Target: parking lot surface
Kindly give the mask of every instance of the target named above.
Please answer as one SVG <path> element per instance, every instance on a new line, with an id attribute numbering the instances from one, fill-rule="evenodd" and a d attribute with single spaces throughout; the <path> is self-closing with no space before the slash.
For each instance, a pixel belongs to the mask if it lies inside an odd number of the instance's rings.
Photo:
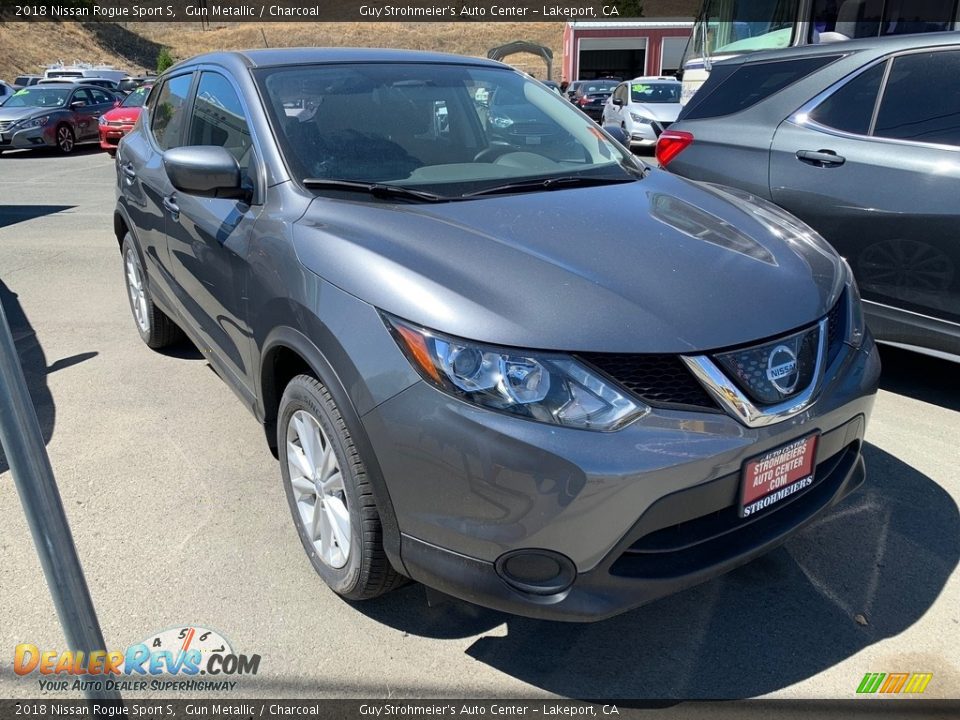
<path id="1" fill-rule="evenodd" d="M 0 298 L 12 323 L 65 506 L 109 649 L 122 649 L 168 628 L 194 626 L 219 630 L 238 652 L 262 656 L 257 675 L 237 678 L 236 697 L 446 697 L 735 698 L 853 698 L 865 672 L 933 672 L 925 697 L 960 697 L 960 513 L 960 391 L 955 364 L 883 347 L 884 379 L 866 440 L 867 483 L 833 511 L 780 549 L 724 577 L 597 625 L 569 625 L 510 617 L 455 601 L 428 606 L 423 587 L 413 584 L 376 601 L 353 605 L 335 597 L 314 573 L 294 531 L 274 458 L 256 421 L 189 344 L 163 354 L 150 351 L 137 336 L 128 306 L 112 224 L 114 170 L 112 159 L 97 150 L 82 150 L 73 155 L 6 153 L 0 160 Z M 0 460 L 0 697 L 37 697 L 37 674 L 21 678 L 13 672 L 14 647 L 21 642 L 64 651 L 65 644 L 6 462 Z"/>

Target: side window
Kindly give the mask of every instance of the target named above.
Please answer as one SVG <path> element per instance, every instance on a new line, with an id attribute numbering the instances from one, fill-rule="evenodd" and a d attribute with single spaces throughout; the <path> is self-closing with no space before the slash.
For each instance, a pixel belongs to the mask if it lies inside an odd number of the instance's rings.
<path id="1" fill-rule="evenodd" d="M 153 110 L 151 130 L 156 141 L 163 151 L 179 145 L 182 126 L 185 121 L 184 111 L 193 75 L 189 73 L 168 79 L 160 88 Z"/>
<path id="2" fill-rule="evenodd" d="M 718 117 L 732 114 L 748 108 L 771 96 L 841 57 L 839 54 L 829 56 L 807 57 L 786 60 L 744 63 L 731 72 L 722 72 L 727 68 L 715 67 L 707 80 L 680 114 L 679 120 Z"/>
<path id="3" fill-rule="evenodd" d="M 93 104 L 93 100 L 89 90 L 82 88 L 75 91 L 71 99 L 71 104 L 74 102 L 83 102 L 85 106 Z"/>
<path id="4" fill-rule="evenodd" d="M 627 104 L 627 85 L 623 84 L 618 87 L 616 92 L 619 100 L 625 105 Z"/>
<path id="5" fill-rule="evenodd" d="M 888 63 L 883 62 L 865 71 L 842 86 L 810 113 L 810 119 L 824 126 L 850 133 L 862 135 L 868 135 L 879 89 Z"/>
<path id="6" fill-rule="evenodd" d="M 109 95 L 101 89 L 97 89 L 90 90 L 95 104 L 103 104 L 112 103 L 113 101 Z"/>
<path id="7" fill-rule="evenodd" d="M 244 176 L 248 176 L 252 161 L 252 141 L 249 127 L 239 97 L 230 82 L 221 74 L 210 72 L 202 72 L 199 83 L 190 126 L 188 145 L 212 145 L 226 148 L 238 162 Z"/>
<path id="8" fill-rule="evenodd" d="M 224 147 L 240 162 L 245 158 L 252 143 L 249 129 L 242 106 L 236 93 L 231 84 L 223 76 L 216 73 L 204 72 L 201 76 L 192 115 L 188 145 L 212 145 Z"/>
<path id="9" fill-rule="evenodd" d="M 910 54 L 895 58 L 881 101 L 874 134 L 881 137 L 960 146 L 960 50 Z"/>

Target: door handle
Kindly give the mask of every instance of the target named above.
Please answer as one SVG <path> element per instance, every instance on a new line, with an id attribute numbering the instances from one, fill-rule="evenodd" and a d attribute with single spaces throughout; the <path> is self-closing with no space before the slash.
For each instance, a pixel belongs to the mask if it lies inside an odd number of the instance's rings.
<path id="1" fill-rule="evenodd" d="M 835 151 L 822 149 L 818 151 L 804 150 L 800 150 L 796 152 L 796 157 L 800 160 L 814 165 L 818 167 L 839 166 L 845 163 L 845 158 L 838 155 Z"/>
<path id="2" fill-rule="evenodd" d="M 178 219 L 180 211 L 175 199 L 175 195 L 171 195 L 163 198 L 163 205 L 170 213 L 174 220 Z"/>
<path id="3" fill-rule="evenodd" d="M 120 166 L 122 172 L 126 178 L 132 181 L 136 178 L 136 172 L 133 167 L 132 163 L 127 163 Z"/>

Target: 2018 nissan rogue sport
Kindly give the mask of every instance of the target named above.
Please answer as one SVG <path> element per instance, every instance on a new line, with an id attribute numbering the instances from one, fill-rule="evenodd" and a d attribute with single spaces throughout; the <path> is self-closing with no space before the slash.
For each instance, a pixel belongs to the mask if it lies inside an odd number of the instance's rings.
<path id="1" fill-rule="evenodd" d="M 727 571 L 772 548 L 849 493 L 865 478 L 860 448 L 878 382 L 879 363 L 849 267 L 814 231 L 771 204 L 736 190 L 692 182 L 645 166 L 582 113 L 543 85 L 497 62 L 436 54 L 374 50 L 269 49 L 200 56 L 173 67 L 158 80 L 135 128 L 118 146 L 115 226 L 136 328 L 149 347 L 160 348 L 186 334 L 260 421 L 277 455 L 292 516 L 313 567 L 334 591 L 351 600 L 376 597 L 408 577 L 479 604 L 530 616 L 567 620 L 599 620 Z M 510 96 L 494 118 L 476 97 Z"/>

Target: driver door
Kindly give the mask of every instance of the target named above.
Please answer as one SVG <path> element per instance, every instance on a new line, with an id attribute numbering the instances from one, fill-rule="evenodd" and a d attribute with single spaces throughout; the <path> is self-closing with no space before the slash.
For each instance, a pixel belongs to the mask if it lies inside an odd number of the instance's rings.
<path id="1" fill-rule="evenodd" d="M 71 96 L 68 104 L 71 114 L 72 127 L 76 142 L 86 141 L 97 134 L 98 116 L 94 116 L 95 108 L 94 98 L 88 88 L 78 88 Z M 74 107 L 75 103 L 82 103 L 81 106 Z"/>
<path id="2" fill-rule="evenodd" d="M 266 190 L 260 177 L 260 163 L 253 145 L 249 122 L 238 92 L 226 75 L 212 70 L 203 70 L 199 77 L 186 130 L 184 146 L 220 146 L 228 150 L 238 162 L 243 180 L 250 192 L 246 199 L 200 197 L 175 189 L 165 198 L 167 246 L 175 293 L 183 317 L 204 350 L 209 349 L 208 357 L 226 377 L 246 402 L 253 400 L 252 351 L 252 332 L 248 323 L 247 291 L 249 278 L 248 247 L 252 229 L 262 209 L 262 199 Z"/>
<path id="3" fill-rule="evenodd" d="M 624 83 L 616 87 L 614 92 L 607 101 L 605 112 L 605 123 L 622 126 L 624 122 L 624 116 L 628 99 L 628 85 Z M 616 102 L 622 103 L 618 106 Z"/>

